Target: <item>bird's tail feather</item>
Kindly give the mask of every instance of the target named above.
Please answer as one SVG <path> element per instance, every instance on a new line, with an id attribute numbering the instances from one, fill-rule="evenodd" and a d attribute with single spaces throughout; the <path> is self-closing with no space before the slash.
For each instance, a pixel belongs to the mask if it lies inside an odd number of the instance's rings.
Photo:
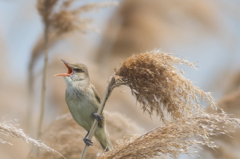
<path id="1" fill-rule="evenodd" d="M 100 143 L 102 147 L 105 151 L 108 151 L 112 149 L 112 146 L 110 142 L 109 143 L 109 139 L 106 145 L 105 145 L 100 142 Z"/>

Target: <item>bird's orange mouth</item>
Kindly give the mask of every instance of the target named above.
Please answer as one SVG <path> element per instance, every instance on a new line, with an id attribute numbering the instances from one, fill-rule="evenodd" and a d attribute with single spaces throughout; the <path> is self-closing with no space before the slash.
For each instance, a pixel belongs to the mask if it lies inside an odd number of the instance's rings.
<path id="1" fill-rule="evenodd" d="M 66 73 L 53 75 L 56 76 L 69 76 L 73 74 L 73 69 L 71 68 L 67 62 L 61 59 L 65 65 L 68 69 L 68 72 Z"/>

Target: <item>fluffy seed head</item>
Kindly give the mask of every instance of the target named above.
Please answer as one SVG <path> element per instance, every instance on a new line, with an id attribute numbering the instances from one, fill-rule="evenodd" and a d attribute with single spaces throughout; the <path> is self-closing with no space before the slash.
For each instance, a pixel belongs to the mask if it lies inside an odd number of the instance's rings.
<path id="1" fill-rule="evenodd" d="M 212 159 L 238 159 L 239 155 L 238 151 L 240 147 L 240 138 L 239 133 L 240 135 L 240 131 L 239 129 L 235 132 L 231 132 L 228 134 L 232 137 L 230 139 L 229 137 L 224 135 L 212 136 L 213 141 L 217 143 L 218 143 L 219 148 L 217 151 L 209 148 L 206 146 L 203 147 L 203 150 L 200 155 L 204 158 L 211 158 L 209 157 L 210 155 Z M 237 90 L 227 95 L 219 101 L 218 102 L 218 106 L 222 109 L 228 114 L 230 114 L 236 118 L 240 118 L 240 93 L 240 89 Z M 216 112 L 209 107 L 206 111 L 206 112 L 210 113 L 214 113 Z M 227 126 L 228 131 L 231 131 L 231 126 Z M 236 87 L 234 88 L 229 88 L 232 89 L 236 89 L 237 85 L 235 85 Z"/>
<path id="2" fill-rule="evenodd" d="M 54 154 L 55 153 L 59 155 L 61 159 L 65 157 L 60 154 L 60 153 L 53 149 L 47 146 L 43 143 L 33 139 L 29 137 L 24 133 L 22 129 L 20 129 L 9 123 L 1 122 L 0 125 L 0 134 L 5 135 L 3 136 L 8 136 L 16 138 L 19 138 L 25 141 L 26 142 L 31 144 L 39 148 L 42 148 L 49 152 Z M 12 144 L 10 143 L 5 141 L 1 139 L 0 138 L 0 143 L 7 144 L 5 143 Z"/>
<path id="3" fill-rule="evenodd" d="M 222 134 L 227 135 L 230 130 L 226 127 L 239 128 L 240 120 L 235 118 L 231 118 L 224 113 L 220 114 L 211 114 L 201 113 L 195 115 L 184 118 L 179 119 L 174 122 L 169 122 L 166 126 L 157 128 L 141 136 L 135 135 L 126 137 L 124 140 L 119 141 L 117 145 L 111 150 L 107 152 L 103 152 L 99 154 L 97 159 L 118 159 L 122 158 L 126 159 L 141 158 L 151 158 L 158 157 L 162 158 L 166 156 L 176 158 L 179 154 L 183 153 L 191 155 L 194 155 L 195 152 L 191 152 L 191 148 L 201 148 L 197 145 L 205 145 L 211 148 L 217 148 L 216 144 L 210 140 L 212 136 Z"/>
<path id="4" fill-rule="evenodd" d="M 58 0 L 38 0 L 38 4 L 37 7 L 40 14 L 46 26 L 50 27 L 50 29 L 58 33 L 59 34 L 67 33 L 76 30 L 80 31 L 84 31 L 90 29 L 92 29 L 87 25 L 93 20 L 89 19 L 85 19 L 79 16 L 83 13 L 84 13 L 96 10 L 100 8 L 102 8 L 112 6 L 118 4 L 115 2 L 110 2 L 90 3 L 86 4 L 82 6 L 76 7 L 74 9 L 73 5 L 76 0 L 69 0 L 62 2 Z M 55 7 L 59 5 L 59 8 Z"/>
<path id="5" fill-rule="evenodd" d="M 123 61 L 119 69 L 115 69 L 115 73 L 114 77 L 116 81 L 115 87 L 122 85 L 126 85 L 130 88 L 132 93 L 140 104 L 142 109 L 147 112 L 151 115 L 155 112 L 159 115 L 164 122 L 164 112 L 165 110 L 171 115 L 173 119 L 180 118 L 186 114 L 191 115 L 195 110 L 202 111 L 202 109 L 198 97 L 207 102 L 212 107 L 216 108 L 215 104 L 212 97 L 210 93 L 206 93 L 197 87 L 193 85 L 191 81 L 186 79 L 183 77 L 184 73 L 183 71 L 175 67 L 176 64 L 185 64 L 191 67 L 195 67 L 194 63 L 191 63 L 187 61 L 171 55 L 172 54 L 163 53 L 158 50 L 154 50 L 145 53 L 133 55 L 124 61 Z"/>
<path id="6" fill-rule="evenodd" d="M 52 12 L 54 7 L 58 1 L 59 0 L 38 0 L 37 7 L 38 10 L 40 15 L 42 16 L 44 23 L 48 23 L 49 18 Z"/>

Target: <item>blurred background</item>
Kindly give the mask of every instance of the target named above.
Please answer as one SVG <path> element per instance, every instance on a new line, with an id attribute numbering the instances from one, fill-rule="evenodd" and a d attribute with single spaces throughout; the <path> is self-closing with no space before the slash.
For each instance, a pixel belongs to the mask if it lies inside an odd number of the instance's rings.
<path id="1" fill-rule="evenodd" d="M 141 0 L 119 0 L 119 5 L 100 9 L 96 11 L 82 14 L 81 18 L 89 18 L 93 20 L 91 24 L 95 31 L 87 30 L 83 32 L 75 31 L 68 33 L 53 41 L 49 47 L 49 60 L 47 78 L 47 84 L 46 107 L 44 117 L 44 129 L 59 116 L 68 112 L 65 102 L 65 92 L 66 86 L 63 78 L 52 76 L 56 74 L 66 72 L 66 68 L 59 59 L 63 59 L 71 63 L 85 63 L 88 67 L 91 80 L 97 89 L 101 98 L 105 90 L 108 80 L 114 69 L 124 59 L 135 53 L 146 52 L 147 50 L 160 49 L 164 52 L 171 53 L 190 62 L 197 62 L 198 71 L 181 66 L 186 72 L 186 78 L 191 80 L 204 91 L 212 92 L 215 99 L 219 101 L 237 91 L 240 84 L 240 0 L 234 0 Z M 0 71 L 1 75 L 0 82 L 0 120 L 9 121 L 17 119 L 20 126 L 29 136 L 36 138 L 36 131 L 40 109 L 41 81 L 44 58 L 41 43 L 44 25 L 36 8 L 37 0 L 0 0 Z M 118 112 L 128 117 L 140 127 L 147 131 L 161 125 L 160 119 L 153 116 L 151 120 L 148 115 L 142 113 L 127 87 L 123 87 L 113 91 L 105 109 L 111 112 Z M 6 159 L 25 158 L 30 150 L 30 146 L 19 140 L 10 139 L 14 146 L 0 144 L 0 159 Z M 224 157 L 224 153 L 217 157 L 210 150 L 207 158 L 218 158 L 238 159 L 240 155 L 236 152 L 240 146 L 237 140 L 235 142 L 234 157 Z M 100 1 L 94 0 L 77 0 L 76 6 Z M 240 102 L 236 102 L 235 106 L 229 113 L 233 114 L 239 110 Z M 230 143 L 227 149 L 222 147 L 219 151 L 224 152 L 232 147 Z M 29 93 L 29 83 L 33 83 L 33 91 Z M 189 156 L 181 155 L 179 159 L 189 159 Z M 31 118 L 27 115 L 30 108 L 32 112 Z M 240 96 L 234 95 L 237 101 Z"/>

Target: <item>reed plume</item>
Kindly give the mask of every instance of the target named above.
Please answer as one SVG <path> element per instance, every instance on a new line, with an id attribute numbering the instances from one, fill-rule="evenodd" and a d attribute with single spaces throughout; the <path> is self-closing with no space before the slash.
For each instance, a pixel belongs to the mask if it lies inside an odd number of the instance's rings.
<path id="1" fill-rule="evenodd" d="M 70 7 L 74 0 L 69 0 L 71 1 L 67 1 L 61 5 L 60 10 L 59 12 L 55 13 L 52 17 L 51 22 L 53 29 L 54 30 L 59 34 L 61 34 L 71 32 L 75 30 L 82 32 L 84 32 L 87 30 L 92 30 L 94 29 L 90 26 L 89 25 L 92 21 L 92 19 L 83 18 L 79 18 L 79 15 L 92 11 L 111 6 L 118 4 L 115 2 L 105 2 L 93 3 L 89 3 L 79 7 L 76 9 L 71 10 Z"/>
<path id="2" fill-rule="evenodd" d="M 55 154 L 57 154 L 62 157 L 60 158 L 65 158 L 64 156 L 57 151 L 49 147 L 43 143 L 29 137 L 24 133 L 22 129 L 20 129 L 9 123 L 1 122 L 0 125 L 0 134 L 4 135 L 6 137 L 20 138 L 21 139 L 28 143 L 30 143 L 35 146 L 39 148 L 42 148 L 49 152 Z M 3 140 L 4 139 L 0 139 L 0 143 L 7 144 L 5 143 L 12 144 L 8 142 Z"/>
<path id="3" fill-rule="evenodd" d="M 233 133 L 234 132 L 229 133 L 231 137 L 231 138 L 228 137 L 223 135 L 213 136 L 212 137 L 212 138 L 214 142 L 218 143 L 219 147 L 219 150 L 217 151 L 207 148 L 209 147 L 204 146 L 203 148 L 203 152 L 201 152 L 201 155 L 205 158 L 209 158 L 209 156 L 214 159 L 235 159 L 239 158 L 239 154 L 237 153 L 240 147 L 239 145 L 240 141 L 240 137 L 239 136 L 240 130 L 237 130 L 237 131 Z M 238 90 L 231 93 L 222 98 L 219 102 L 218 100 L 218 106 L 226 112 L 226 113 L 230 114 L 235 117 L 240 118 L 240 113 L 239 109 L 240 103 L 240 90 L 238 87 Z M 214 109 L 213 111 L 210 107 L 205 111 L 209 113 L 214 113 Z M 229 130 L 231 130 L 231 127 L 229 126 L 225 127 Z"/>
<path id="4" fill-rule="evenodd" d="M 193 85 L 192 81 L 188 80 L 182 76 L 185 74 L 182 70 L 175 67 L 176 63 L 180 65 L 185 64 L 191 67 L 196 68 L 195 64 L 171 55 L 172 54 L 164 53 L 158 50 L 153 50 L 145 53 L 133 55 L 121 63 L 120 67 L 117 69 L 115 69 L 115 73 L 113 77 L 116 81 L 116 84 L 112 87 L 117 87 L 121 85 L 125 85 L 129 87 L 133 95 L 140 104 L 142 109 L 151 115 L 155 112 L 160 116 L 163 121 L 165 120 L 165 116 L 164 111 L 171 115 L 173 119 L 176 119 L 184 116 L 185 115 L 191 115 L 195 110 L 202 111 L 202 108 L 200 104 L 198 97 L 202 100 L 207 102 L 211 107 L 216 108 L 214 101 L 210 93 L 206 93 L 197 87 Z"/>
<path id="5" fill-rule="evenodd" d="M 214 149 L 218 146 L 211 140 L 211 136 L 223 134 L 227 136 L 230 131 L 227 127 L 235 128 L 239 128 L 240 120 L 235 118 L 231 118 L 227 115 L 223 113 L 219 114 L 215 114 L 199 113 L 192 116 L 185 117 L 177 120 L 173 122 L 169 122 L 165 127 L 159 127 L 140 136 L 135 135 L 128 137 L 124 140 L 120 141 L 113 149 L 107 152 L 103 152 L 98 155 L 97 159 L 118 159 L 122 158 L 126 159 L 135 158 L 150 158 L 159 157 L 161 158 L 165 156 L 176 157 L 182 153 L 188 154 L 194 156 L 195 152 L 191 152 L 191 148 L 200 148 L 199 145 L 205 145 Z"/>
<path id="6" fill-rule="evenodd" d="M 46 143 L 55 149 L 69 159 L 75 159 L 79 157 L 83 149 L 84 144 L 83 139 L 87 132 L 75 122 L 70 113 L 67 114 L 63 115 L 56 120 L 51 124 L 48 127 L 43 133 L 41 139 Z M 105 115 L 108 132 L 110 133 L 110 139 L 112 144 L 115 145 L 117 140 L 121 139 L 126 134 L 138 133 L 142 131 L 134 122 L 118 113 L 114 113 L 105 111 Z M 96 143 L 93 147 L 90 147 L 90 150 L 86 157 L 89 159 L 96 159 L 96 154 L 102 150 L 102 148 L 99 143 L 98 145 L 96 140 L 94 138 L 93 142 Z M 30 157 L 33 159 L 50 159 L 54 158 L 57 159 L 61 159 L 53 154 L 46 151 L 42 151 L 38 156 Z"/>
<path id="7" fill-rule="evenodd" d="M 84 13 L 91 12 L 105 7 L 112 6 L 118 4 L 115 2 L 109 2 L 89 3 L 79 7 L 74 10 L 70 10 L 71 5 L 72 5 L 75 0 L 70 0 L 63 2 L 60 8 L 62 8 L 57 12 L 51 13 L 50 20 L 51 27 L 49 35 L 49 47 L 53 47 L 54 44 L 62 38 L 63 38 L 63 36 L 76 30 L 81 32 L 85 32 L 90 29 L 94 29 L 90 25 L 93 20 L 91 19 L 83 18 L 81 15 Z M 43 53 L 44 43 L 44 38 L 40 37 L 33 49 L 29 65 L 29 70 L 32 70 L 34 67 L 36 62 L 42 54 Z M 39 13 L 44 17 L 46 17 L 46 14 L 43 8 L 45 8 L 43 5 L 44 0 L 42 0 L 38 2 Z M 58 0 L 54 0 L 54 3 L 52 2 L 55 6 Z M 52 9 L 54 6 L 50 5 Z"/>

